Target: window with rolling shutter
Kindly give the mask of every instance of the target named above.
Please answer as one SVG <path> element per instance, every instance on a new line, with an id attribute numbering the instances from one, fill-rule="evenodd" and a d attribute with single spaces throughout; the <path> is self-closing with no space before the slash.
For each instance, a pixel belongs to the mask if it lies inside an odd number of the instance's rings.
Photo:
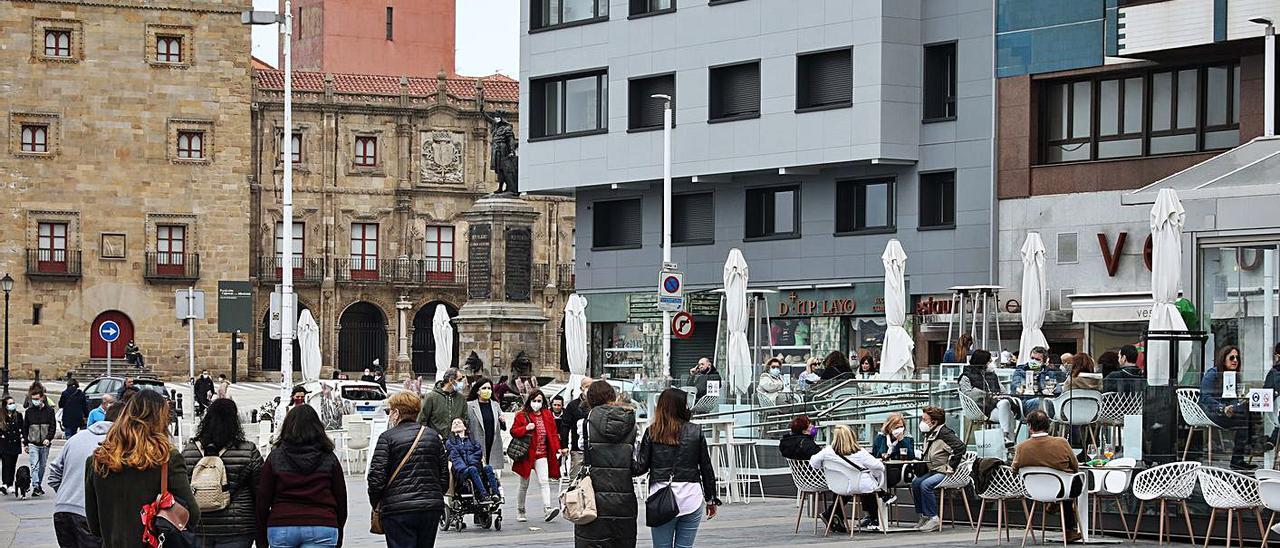
<path id="1" fill-rule="evenodd" d="M 691 245 L 714 243 L 714 201 L 712 192 L 702 192 L 698 193 L 680 194 L 672 196 L 672 243 Z"/>
<path id="2" fill-rule="evenodd" d="M 852 51 L 848 48 L 837 50 L 797 55 L 797 109 L 815 109 L 849 107 L 852 103 Z"/>
<path id="3" fill-rule="evenodd" d="M 633 79 L 629 83 L 629 97 L 628 101 L 629 121 L 629 129 L 636 130 L 662 129 L 665 101 L 651 97 L 655 94 L 664 94 L 672 97 L 673 118 L 672 122 L 674 127 L 675 89 L 675 74 L 667 74 Z"/>
<path id="4" fill-rule="evenodd" d="M 681 375 L 690 368 L 696 365 L 701 358 L 713 358 L 715 354 L 717 331 L 717 316 L 694 316 L 694 322 L 695 328 L 690 338 L 682 339 L 672 339 L 671 344 L 671 371 Z"/>
<path id="5" fill-rule="evenodd" d="M 757 60 L 747 63 L 711 68 L 709 72 L 710 102 L 709 121 L 721 121 L 760 116 L 760 65 Z"/>
<path id="6" fill-rule="evenodd" d="M 593 203 L 593 248 L 617 248 L 640 247 L 642 223 L 641 216 L 641 199 L 635 198 L 622 200 L 600 201 Z"/>

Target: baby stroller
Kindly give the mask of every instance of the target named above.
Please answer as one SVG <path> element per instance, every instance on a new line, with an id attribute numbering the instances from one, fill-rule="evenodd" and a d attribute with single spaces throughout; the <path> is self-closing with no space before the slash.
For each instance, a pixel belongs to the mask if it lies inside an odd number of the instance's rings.
<path id="1" fill-rule="evenodd" d="M 458 481 L 450 463 L 449 488 L 445 495 L 445 510 L 440 522 L 440 527 L 442 531 L 454 530 L 460 532 L 466 529 L 465 516 L 474 515 L 474 523 L 485 529 L 492 529 L 500 531 L 502 527 L 502 519 L 501 501 L 483 500 L 477 500 L 473 492 L 475 487 L 468 481 Z"/>

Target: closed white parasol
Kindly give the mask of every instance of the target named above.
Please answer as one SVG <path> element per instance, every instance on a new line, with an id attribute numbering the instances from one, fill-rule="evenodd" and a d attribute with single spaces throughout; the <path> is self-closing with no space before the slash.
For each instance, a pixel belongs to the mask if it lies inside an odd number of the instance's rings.
<path id="1" fill-rule="evenodd" d="M 1148 327 L 1149 331 L 1185 331 L 1187 326 L 1175 304 L 1180 283 L 1182 251 L 1181 246 L 1182 231 L 1185 221 L 1185 211 L 1175 190 L 1163 187 L 1158 194 L 1150 214 L 1150 222 L 1152 238 L 1152 267 L 1151 271 L 1153 304 Z M 1168 383 L 1170 376 L 1170 342 L 1150 341 L 1146 347 L 1146 367 L 1148 382 L 1153 385 L 1163 385 Z M 1184 344 L 1179 353 L 1179 362 L 1190 354 L 1190 349 Z"/>
<path id="2" fill-rule="evenodd" d="M 884 289 L 885 309 L 887 328 L 881 354 L 881 377 L 888 379 L 903 379 L 912 377 L 914 373 L 914 364 L 913 357 L 914 341 L 905 329 L 906 309 L 905 273 L 907 256 L 898 240 L 890 239 L 882 256 L 885 275 Z"/>
<path id="3" fill-rule="evenodd" d="M 727 361 L 731 385 L 737 393 L 746 393 L 752 381 L 753 371 L 750 346 L 748 340 L 747 333 L 750 317 L 747 302 L 747 288 L 749 277 L 748 266 L 740 250 L 734 247 L 729 253 L 723 272 L 726 324 L 728 332 L 727 347 Z"/>
<path id="4" fill-rule="evenodd" d="M 579 294 L 574 293 L 568 297 L 565 309 L 564 327 L 565 331 L 565 351 L 570 373 L 570 378 L 567 386 L 573 391 L 577 390 L 582 378 L 587 375 L 588 359 L 588 337 L 586 311 L 587 300 Z"/>
<path id="5" fill-rule="evenodd" d="M 300 347 L 302 380 L 304 384 L 319 382 L 321 366 L 321 356 L 319 336 L 319 327 L 310 311 L 303 309 L 299 317 L 297 327 L 297 343 Z"/>
<path id="6" fill-rule="evenodd" d="M 452 366 L 455 353 L 453 346 L 454 331 L 449 314 L 444 304 L 437 304 L 432 321 L 432 332 L 435 344 L 434 360 L 436 368 L 436 382 L 441 381 L 446 370 Z"/>
<path id="7" fill-rule="evenodd" d="M 1045 300 L 1046 290 L 1045 247 L 1039 233 L 1029 232 L 1021 249 L 1023 272 L 1021 294 L 1021 318 L 1022 328 L 1019 346 L 1019 362 L 1026 363 L 1030 360 L 1031 350 L 1037 346 L 1048 348 L 1047 340 L 1042 331 L 1046 311 Z"/>

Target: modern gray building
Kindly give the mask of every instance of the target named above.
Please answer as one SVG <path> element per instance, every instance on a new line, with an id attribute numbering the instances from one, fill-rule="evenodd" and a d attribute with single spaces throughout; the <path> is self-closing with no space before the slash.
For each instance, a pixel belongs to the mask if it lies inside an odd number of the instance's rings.
<path id="1" fill-rule="evenodd" d="M 662 103 L 651 94 L 673 95 L 673 259 L 686 274 L 686 290 L 718 288 L 729 249 L 740 248 L 750 266 L 750 286 L 780 290 L 768 303 L 770 341 L 791 364 L 835 350 L 877 354 L 883 324 L 882 253 L 889 239 L 898 238 L 908 254 L 908 285 L 912 298 L 945 294 L 953 284 L 988 284 L 992 278 L 993 12 L 989 0 L 521 0 L 521 190 L 536 192 L 572 192 L 577 199 L 576 285 L 589 301 L 594 368 L 629 377 L 657 364 L 662 329 L 653 303 L 662 254 Z M 690 300 L 697 321 L 694 338 L 673 343 L 672 372 L 681 372 L 714 346 L 719 297 L 705 293 Z M 920 346 L 917 361 L 928 360 L 929 346 Z"/>

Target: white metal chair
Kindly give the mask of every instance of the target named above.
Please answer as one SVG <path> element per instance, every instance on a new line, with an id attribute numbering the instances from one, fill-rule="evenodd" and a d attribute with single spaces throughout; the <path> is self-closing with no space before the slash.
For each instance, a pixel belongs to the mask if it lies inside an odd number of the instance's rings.
<path id="1" fill-rule="evenodd" d="M 1260 478 L 1259 485 L 1259 494 L 1264 507 L 1271 511 L 1272 513 L 1262 537 L 1261 545 L 1266 547 L 1269 534 L 1275 521 L 1277 512 L 1280 512 L 1280 479 L 1274 479 L 1270 478 L 1264 479 Z"/>
<path id="2" fill-rule="evenodd" d="M 1190 462 L 1184 461 L 1164 464 L 1138 472 L 1134 477 L 1131 491 L 1134 497 L 1140 501 L 1137 518 L 1131 539 L 1135 539 L 1140 530 L 1146 501 L 1160 500 L 1159 517 L 1160 521 L 1158 542 L 1163 544 L 1165 537 L 1167 518 L 1166 509 L 1169 502 L 1175 502 L 1181 505 L 1182 511 L 1187 528 L 1187 533 L 1192 545 L 1196 542 L 1186 502 L 1194 490 L 1196 483 L 1196 472 L 1202 465 L 1198 462 Z"/>
<path id="3" fill-rule="evenodd" d="M 979 543 L 987 501 L 996 501 L 997 531 L 996 538 L 997 544 L 1001 544 L 1000 531 L 1004 530 L 1006 540 L 1010 540 L 1009 520 L 1005 501 L 1016 499 L 1022 502 L 1023 514 L 1027 516 L 1027 508 L 1025 500 L 1026 492 L 1021 478 L 1010 466 L 1000 466 L 994 471 L 986 489 L 978 495 L 981 500 L 980 505 L 980 510 L 975 537 L 975 544 Z"/>
<path id="4" fill-rule="evenodd" d="M 789 463 L 793 481 L 800 495 L 801 503 L 797 514 L 795 532 L 798 533 L 801 519 L 804 513 L 804 501 L 811 500 L 810 510 L 814 517 L 814 534 L 817 534 L 820 514 L 819 506 L 820 500 L 829 490 L 825 477 L 822 471 L 813 468 L 806 460 L 790 460 Z"/>
<path id="5" fill-rule="evenodd" d="M 1205 445 L 1207 452 L 1206 462 L 1212 463 L 1213 449 L 1213 431 L 1219 427 L 1213 422 L 1199 405 L 1200 391 L 1196 388 L 1178 388 L 1176 392 L 1180 413 L 1184 422 L 1188 425 L 1189 430 L 1182 458 L 1186 460 L 1192 438 L 1197 429 L 1203 429 L 1205 433 Z"/>
<path id="6" fill-rule="evenodd" d="M 1276 470 L 1260 468 L 1253 471 L 1253 476 L 1257 481 L 1272 480 L 1280 480 L 1280 470 Z"/>
<path id="7" fill-rule="evenodd" d="M 1107 427 L 1111 432 L 1110 441 L 1115 444 L 1121 438 L 1125 415 L 1142 415 L 1144 410 L 1144 394 L 1137 393 L 1107 392 L 1102 394 L 1101 407 L 1099 419 L 1100 424 Z"/>
<path id="8" fill-rule="evenodd" d="M 957 390 L 963 413 L 962 430 L 961 439 L 967 443 L 976 430 L 975 425 L 985 426 L 998 425 L 996 421 L 991 420 L 980 404 L 963 390 Z"/>
<path id="9" fill-rule="evenodd" d="M 1054 420 L 1063 428 L 1082 427 L 1087 429 L 1091 438 L 1096 445 L 1097 437 L 1094 433 L 1094 429 L 1098 422 L 1101 409 L 1101 393 L 1095 390 L 1076 390 L 1066 390 L 1056 399 L 1055 406 L 1057 410 L 1057 415 Z"/>
<path id="10" fill-rule="evenodd" d="M 947 490 L 958 490 L 961 494 L 964 502 L 964 506 L 971 528 L 975 526 L 966 492 L 966 488 L 972 484 L 972 468 L 977 456 L 975 452 L 967 452 L 960 464 L 952 473 L 947 475 L 935 488 L 937 497 L 940 523 L 938 531 L 941 532 L 945 523 L 945 506 Z"/>
<path id="11" fill-rule="evenodd" d="M 1071 473 L 1065 472 L 1053 468 L 1036 466 L 1021 468 L 1019 472 L 1028 496 L 1032 501 L 1031 509 L 1027 516 L 1023 540 L 1023 546 L 1025 547 L 1027 535 L 1031 532 L 1034 512 L 1037 504 L 1041 505 L 1043 515 L 1048 504 L 1058 504 L 1060 522 L 1063 533 L 1063 545 L 1067 546 L 1066 513 L 1065 501 L 1073 498 L 1071 491 L 1075 482 L 1084 482 L 1084 472 Z M 1041 542 L 1045 540 L 1042 532 Z M 1042 514 L 1042 523 L 1044 519 Z"/>
<path id="12" fill-rule="evenodd" d="M 1097 531 L 1101 531 L 1101 510 L 1103 500 L 1108 499 L 1113 501 L 1120 515 L 1127 537 L 1131 537 L 1131 533 L 1121 501 L 1122 497 L 1129 492 L 1132 480 L 1133 471 L 1132 467 L 1136 465 L 1136 460 L 1131 458 L 1117 458 L 1107 463 L 1104 468 L 1119 468 L 1112 470 L 1091 470 L 1090 474 L 1093 481 L 1093 486 L 1090 490 L 1090 496 L 1097 500 L 1092 504 L 1093 516 L 1091 522 Z"/>
<path id="13" fill-rule="evenodd" d="M 822 472 L 826 483 L 830 491 L 837 496 L 837 504 L 827 520 L 827 530 L 824 537 L 829 534 L 837 512 L 841 514 L 841 519 L 845 521 L 852 537 L 858 528 L 854 525 L 853 520 L 858 514 L 858 507 L 860 503 L 860 495 L 865 493 L 850 492 L 846 493 L 838 492 L 830 486 L 861 485 L 861 478 L 865 471 L 855 469 L 848 471 L 830 467 L 825 467 Z M 887 535 L 887 513 L 884 505 L 880 503 L 879 497 L 875 497 L 876 501 L 876 509 L 881 531 Z M 846 514 L 844 508 L 846 504 L 850 505 L 850 512 Z"/>
<path id="14" fill-rule="evenodd" d="M 371 443 L 371 425 L 362 421 L 358 423 L 353 423 L 348 426 L 347 440 L 344 453 L 348 463 L 348 473 L 354 472 L 354 462 L 362 462 L 366 470 L 368 463 L 368 454 Z"/>
<path id="15" fill-rule="evenodd" d="M 1260 508 L 1263 504 L 1260 494 L 1259 482 L 1253 478 L 1229 470 L 1207 466 L 1202 466 L 1196 471 L 1204 501 L 1212 508 L 1209 524 L 1205 534 L 1205 548 L 1207 548 L 1217 511 L 1224 508 L 1228 511 L 1226 537 L 1226 546 L 1231 547 L 1233 519 L 1238 511 L 1252 510 L 1260 530 L 1258 535 L 1263 536 Z M 1242 544 L 1242 535 L 1238 533 L 1242 524 L 1236 523 L 1237 530 L 1236 539 L 1238 544 Z M 1243 515 L 1237 519 L 1243 520 Z"/>

